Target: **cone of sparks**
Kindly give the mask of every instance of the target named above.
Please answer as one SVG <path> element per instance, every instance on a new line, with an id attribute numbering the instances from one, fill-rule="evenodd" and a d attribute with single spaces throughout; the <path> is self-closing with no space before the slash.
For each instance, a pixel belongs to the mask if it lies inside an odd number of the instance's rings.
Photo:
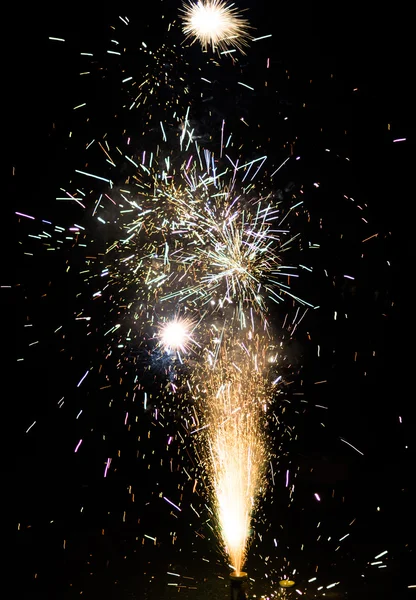
<path id="1" fill-rule="evenodd" d="M 203 444 L 205 462 L 209 476 L 211 493 L 219 530 L 227 553 L 236 574 L 241 574 L 247 552 L 252 515 L 265 484 L 265 470 L 267 458 L 267 448 L 265 432 L 265 419 L 272 394 L 265 373 L 265 353 L 260 349 L 265 341 L 250 333 L 241 341 L 241 334 L 224 339 L 218 356 L 210 356 L 205 369 L 205 387 L 202 404 L 206 426 Z"/>

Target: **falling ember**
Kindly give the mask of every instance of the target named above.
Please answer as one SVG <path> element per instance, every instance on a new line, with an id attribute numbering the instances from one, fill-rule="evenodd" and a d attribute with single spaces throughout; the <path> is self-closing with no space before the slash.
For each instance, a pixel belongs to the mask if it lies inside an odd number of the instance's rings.
<path id="1" fill-rule="evenodd" d="M 182 11 L 183 31 L 186 36 L 194 38 L 193 42 L 198 40 L 201 44 L 205 52 L 211 44 L 213 50 L 218 49 L 224 53 L 228 51 L 233 52 L 228 48 L 234 48 L 243 53 L 243 46 L 247 46 L 250 38 L 248 31 L 249 28 L 248 21 L 241 16 L 237 9 L 223 0 L 199 0 L 201 1 L 185 3 Z"/>

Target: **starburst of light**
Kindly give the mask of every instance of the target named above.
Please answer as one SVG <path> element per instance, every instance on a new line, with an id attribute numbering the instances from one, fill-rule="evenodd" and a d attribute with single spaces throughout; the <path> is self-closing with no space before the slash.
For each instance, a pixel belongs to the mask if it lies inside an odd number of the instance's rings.
<path id="1" fill-rule="evenodd" d="M 281 251 L 287 243 L 280 240 L 287 232 L 276 229 L 276 222 L 281 216 L 274 205 L 266 201 L 264 205 L 257 198 L 243 206 L 236 206 L 232 194 L 225 204 L 227 210 L 221 215 L 213 213 L 211 209 L 206 207 L 206 217 L 198 222 L 196 230 L 205 243 L 196 248 L 195 258 L 203 267 L 195 279 L 194 286 L 199 293 L 206 294 L 212 300 L 216 299 L 221 305 L 227 302 L 236 304 L 240 322 L 245 323 L 249 307 L 254 307 L 255 312 L 263 316 L 267 314 L 266 299 L 270 295 L 276 302 L 284 289 L 284 277 L 289 274 L 282 269 Z M 230 205 L 235 207 L 232 211 L 228 210 Z"/>
<path id="2" fill-rule="evenodd" d="M 160 327 L 158 336 L 160 344 L 166 352 L 172 351 L 178 351 L 187 352 L 192 341 L 191 338 L 192 328 L 193 322 L 189 319 L 177 317 L 165 323 Z"/>
<path id="3" fill-rule="evenodd" d="M 184 34 L 188 37 L 192 37 L 194 42 L 199 41 L 204 51 L 210 46 L 215 50 L 225 53 L 231 48 L 236 49 L 243 53 L 243 47 L 247 45 L 250 38 L 248 21 L 242 17 L 237 9 L 223 0 L 199 0 L 201 1 L 185 3 L 182 10 L 183 30 Z"/>

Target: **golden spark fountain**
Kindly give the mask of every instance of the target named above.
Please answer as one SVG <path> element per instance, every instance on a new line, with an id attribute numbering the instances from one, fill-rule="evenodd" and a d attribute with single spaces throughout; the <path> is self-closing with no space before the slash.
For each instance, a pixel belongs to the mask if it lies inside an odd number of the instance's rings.
<path id="1" fill-rule="evenodd" d="M 265 474 L 267 461 L 266 440 L 264 425 L 266 412 L 271 395 L 265 376 L 266 348 L 265 340 L 249 334 L 248 339 L 240 340 L 231 338 L 224 343 L 217 357 L 212 357 L 211 363 L 206 369 L 206 382 L 205 416 L 208 425 L 205 436 L 205 455 L 211 486 L 212 499 L 219 533 L 234 570 L 231 576 L 231 596 L 233 600 L 245 598 L 247 575 L 242 571 L 246 558 L 252 514 L 265 487 Z"/>

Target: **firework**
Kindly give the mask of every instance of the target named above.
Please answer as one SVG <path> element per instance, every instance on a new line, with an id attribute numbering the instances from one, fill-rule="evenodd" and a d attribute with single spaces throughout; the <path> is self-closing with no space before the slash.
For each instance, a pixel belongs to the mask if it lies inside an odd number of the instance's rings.
<path id="1" fill-rule="evenodd" d="M 193 43 L 198 40 L 205 52 L 210 45 L 214 51 L 217 50 L 223 53 L 230 51 L 235 51 L 230 49 L 237 49 L 244 54 L 243 49 L 247 45 L 250 38 L 248 21 L 241 16 L 237 9 L 223 0 L 201 0 L 197 2 L 190 2 L 182 8 L 183 31 L 186 36 L 193 38 Z"/>
<path id="2" fill-rule="evenodd" d="M 291 234 L 287 218 L 296 206 L 302 208 L 302 202 L 286 205 L 277 200 L 261 177 L 261 168 L 267 158 L 263 156 L 240 165 L 229 157 L 216 160 L 214 153 L 202 147 L 195 141 L 186 125 L 179 132 L 165 125 L 162 130 L 167 142 L 159 145 L 156 152 L 146 151 L 132 154 L 128 146 L 117 144 L 116 150 L 124 149 L 120 160 L 107 142 L 106 156 L 111 156 L 111 172 L 114 179 L 123 176 L 126 182 L 111 185 L 101 193 L 81 187 L 89 173 L 79 171 L 80 179 L 76 191 L 67 193 L 69 199 L 79 203 L 107 229 L 113 240 L 99 256 L 94 273 L 90 266 L 89 284 L 97 283 L 93 298 L 112 296 L 112 302 L 135 315 L 136 331 L 142 331 L 147 322 L 153 328 L 156 307 L 167 315 L 174 313 L 179 302 L 183 308 L 205 313 L 207 320 L 214 311 L 233 316 L 241 329 L 246 327 L 255 314 L 267 322 L 270 300 L 281 304 L 286 296 L 308 304 L 292 294 L 289 281 L 296 276 L 296 265 L 291 265 L 288 250 L 298 243 L 299 234 Z M 100 182 L 109 180 L 108 164 L 95 177 Z M 171 137 L 178 144 L 175 153 L 171 148 Z M 101 153 L 101 143 L 95 147 Z"/>
<path id="3" fill-rule="evenodd" d="M 169 321 L 160 326 L 159 335 L 160 345 L 164 348 L 165 352 L 176 351 L 182 351 L 183 353 L 187 352 L 192 341 L 191 334 L 192 336 L 192 327 L 193 323 L 191 319 L 180 318 L 178 317 Z"/>
<path id="4" fill-rule="evenodd" d="M 211 414 L 212 422 L 212 430 L 210 434 L 210 447 L 212 471 L 211 475 L 214 494 L 213 503 L 216 508 L 220 531 L 233 566 L 237 573 L 241 572 L 246 552 L 252 514 L 255 508 L 265 464 L 265 448 L 258 422 L 258 417 L 253 410 L 247 413 L 244 408 L 247 399 L 240 385 L 233 389 L 233 382 L 222 383 L 212 401 L 218 403 L 218 408 Z"/>
<path id="5" fill-rule="evenodd" d="M 198 408 L 206 421 L 202 436 L 202 444 L 205 454 L 205 463 L 219 530 L 227 553 L 235 570 L 239 574 L 243 567 L 248 546 L 252 515 L 257 505 L 261 493 L 265 491 L 265 472 L 269 453 L 265 427 L 266 416 L 273 396 L 274 387 L 267 379 L 267 348 L 270 354 L 268 341 L 250 332 L 247 336 L 233 335 L 223 341 L 219 352 L 209 352 L 203 373 L 196 378 L 199 388 L 203 380 L 207 382 Z"/>
<path id="6" fill-rule="evenodd" d="M 25 261 L 35 261 L 34 256 L 58 255 L 55 260 L 30 269 L 39 279 L 36 291 L 62 258 L 70 284 L 60 286 L 62 302 L 50 283 L 43 291 L 42 306 L 49 302 L 37 324 L 33 304 L 27 312 L 24 334 L 29 354 L 46 340 L 48 347 L 39 355 L 46 364 L 49 348 L 58 345 L 63 357 L 68 354 L 77 372 L 70 403 L 60 393 L 57 408 L 75 421 L 76 429 L 72 448 L 76 461 L 102 456 L 105 485 L 130 450 L 129 436 L 139 441 L 136 458 L 143 471 L 131 469 L 130 497 L 142 495 L 147 505 L 172 511 L 167 518 L 184 520 L 192 526 L 193 559 L 207 552 L 207 528 L 212 529 L 236 572 L 241 573 L 250 543 L 254 560 L 249 569 L 254 576 L 256 555 L 261 563 L 258 579 L 276 588 L 282 576 L 286 582 L 299 581 L 298 594 L 339 585 L 314 564 L 303 565 L 298 553 L 293 561 L 284 538 L 288 515 L 275 507 L 277 503 L 292 505 L 299 468 L 285 441 L 296 439 L 298 419 L 312 409 L 311 398 L 319 399 L 316 410 L 325 415 L 326 404 L 311 385 L 326 383 L 324 372 L 338 354 L 308 317 L 307 336 L 298 327 L 308 312 L 308 303 L 297 296 L 295 277 L 302 273 L 302 286 L 322 304 L 325 320 L 347 320 L 348 290 L 359 269 L 343 270 L 336 251 L 324 269 L 327 236 L 347 240 L 349 231 L 328 223 L 318 182 L 277 190 L 274 175 L 289 161 L 290 172 L 295 168 L 297 140 L 288 138 L 276 154 L 274 89 L 248 74 L 243 96 L 234 102 L 232 76 L 221 89 L 219 64 L 207 53 L 200 56 L 200 65 L 190 64 L 191 50 L 169 43 L 168 37 L 175 34 L 174 23 L 157 23 L 157 35 L 167 24 L 166 43 L 153 49 L 150 33 L 132 30 L 129 19 L 122 17 L 112 28 L 105 51 L 81 52 L 92 65 L 83 68 L 82 79 L 99 78 L 104 93 L 96 93 L 95 80 L 88 87 L 95 92 L 74 102 L 75 116 L 85 124 L 70 143 L 85 135 L 85 155 L 77 157 L 76 174 L 57 200 L 71 204 L 70 217 L 60 213 L 62 227 L 18 211 L 19 219 L 36 228 L 23 243 Z M 191 43 L 226 54 L 244 50 L 250 40 L 248 23 L 232 5 L 220 0 L 185 3 L 183 10 L 183 31 Z M 306 544 L 308 555 L 322 555 L 323 542 L 334 556 L 340 556 L 354 519 L 328 527 L 329 502 L 337 502 L 319 484 L 310 492 L 310 501 L 318 509 L 316 545 Z M 131 520 L 140 544 L 165 547 L 182 552 L 180 527 L 162 525 L 142 514 L 142 503 L 123 506 L 123 522 Z M 347 452 L 366 453 L 365 443 L 346 433 L 337 440 Z M 302 373 L 299 355 L 317 341 L 318 362 Z M 233 98 L 232 115 L 215 114 L 218 91 Z M 344 299 L 331 318 L 320 284 Z M 280 59 L 271 48 L 264 72 L 267 84 Z M 366 230 L 358 253 L 364 255 L 380 234 Z M 374 568 L 386 568 L 388 556 L 381 548 L 374 552 Z M 341 224 L 343 210 L 331 195 L 329 214 Z M 291 533 L 291 546 L 303 547 L 302 524 Z M 40 418 L 27 421 L 27 437 L 38 435 Z M 362 207 L 346 194 L 340 202 L 353 206 L 367 225 Z M 106 419 L 124 426 L 126 434 L 116 439 Z M 271 302 L 276 302 L 283 324 L 274 331 L 269 322 L 276 319 Z M 175 566 L 168 574 L 184 589 L 191 578 L 182 579 Z M 263 113 L 262 87 L 273 102 Z M 267 131 L 264 143 L 257 139 L 256 125 Z M 23 286 L 19 287 L 32 302 L 35 295 Z M 355 352 L 354 367 L 359 367 L 361 352 Z M 355 256 L 345 244 L 340 254 Z M 101 117 L 107 133 L 96 129 Z M 175 476 L 178 485 L 164 490 Z M 253 89 L 260 102 L 251 103 Z"/>
<path id="7" fill-rule="evenodd" d="M 253 196 L 243 190 L 240 195 L 236 190 L 229 191 L 219 177 L 216 186 L 212 191 L 185 221 L 191 236 L 199 240 L 199 244 L 195 244 L 191 252 L 187 252 L 183 257 L 183 264 L 197 266 L 189 286 L 184 286 L 172 294 L 181 297 L 192 297 L 216 307 L 233 306 L 241 326 L 245 327 L 252 311 L 266 319 L 268 312 L 268 299 L 278 302 L 282 301 L 285 294 L 292 295 L 285 279 L 291 276 L 296 276 L 292 266 L 283 266 L 283 254 L 297 237 L 288 237 L 288 230 L 281 228 L 280 224 L 283 219 L 283 213 L 272 199 Z M 198 196 L 198 189 L 194 197 Z"/>

